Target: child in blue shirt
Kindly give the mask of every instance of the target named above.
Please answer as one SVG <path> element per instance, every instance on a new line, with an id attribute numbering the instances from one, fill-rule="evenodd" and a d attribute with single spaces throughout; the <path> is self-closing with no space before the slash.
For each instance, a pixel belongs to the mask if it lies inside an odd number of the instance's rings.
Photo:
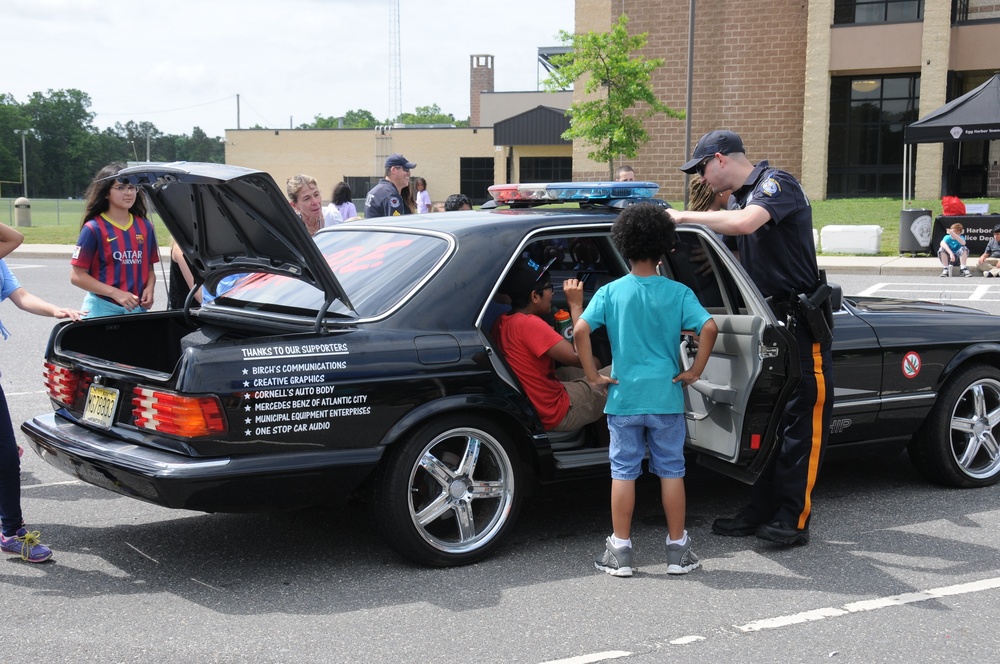
<path id="1" fill-rule="evenodd" d="M 956 264 L 956 258 L 961 267 L 962 276 L 967 277 L 972 276 L 966 265 L 970 249 L 966 246 L 966 239 L 963 233 L 965 228 L 959 223 L 955 223 L 947 229 L 947 233 L 941 241 L 938 251 L 938 256 L 943 267 L 941 277 L 949 277 L 949 265 Z"/>
<path id="2" fill-rule="evenodd" d="M 683 388 L 698 380 L 708 361 L 717 336 L 717 326 L 689 287 L 657 274 L 657 262 L 672 249 L 675 224 L 661 207 L 647 202 L 627 207 L 613 224 L 611 234 L 617 249 L 631 263 L 631 273 L 598 290 L 575 325 L 574 338 L 582 365 L 592 386 L 608 385 L 608 399 L 605 407 L 610 431 L 610 455 L 612 476 L 611 507 L 614 534 L 606 539 L 605 548 L 595 559 L 596 568 L 615 576 L 632 576 L 631 520 L 635 502 L 635 480 L 639 477 L 647 443 L 650 451 L 649 471 L 661 478 L 661 496 L 668 527 L 666 547 L 669 574 L 684 574 L 700 566 L 685 528 L 684 447 L 686 431 Z M 614 360 L 610 377 L 598 374 L 593 358 L 590 333 L 606 326 Z M 700 336 L 697 354 L 690 370 L 681 371 L 679 349 L 682 330 L 692 330 Z"/>

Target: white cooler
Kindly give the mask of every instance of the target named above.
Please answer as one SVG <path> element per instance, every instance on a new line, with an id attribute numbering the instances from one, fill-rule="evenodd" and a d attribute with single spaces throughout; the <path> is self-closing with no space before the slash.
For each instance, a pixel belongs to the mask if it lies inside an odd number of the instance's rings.
<path id="1" fill-rule="evenodd" d="M 880 225 L 827 225 L 820 230 L 822 251 L 826 253 L 867 254 L 878 254 L 880 250 L 880 243 L 883 230 Z"/>

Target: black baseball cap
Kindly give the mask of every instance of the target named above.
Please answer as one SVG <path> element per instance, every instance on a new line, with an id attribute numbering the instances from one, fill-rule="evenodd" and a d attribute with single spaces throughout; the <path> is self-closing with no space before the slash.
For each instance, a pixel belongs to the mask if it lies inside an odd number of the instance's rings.
<path id="1" fill-rule="evenodd" d="M 705 134 L 698 142 L 692 155 L 692 159 L 679 168 L 685 173 L 694 174 L 699 163 L 707 157 L 719 153 L 726 155 L 733 153 L 745 153 L 744 145 L 739 135 L 727 130 L 717 130 Z"/>
<path id="2" fill-rule="evenodd" d="M 502 283 L 499 292 L 514 297 L 538 290 L 549 283 L 548 270 L 555 261 L 555 257 L 542 265 L 530 258 L 520 258 Z"/>
<path id="3" fill-rule="evenodd" d="M 1000 233 L 1000 224 L 994 226 L 992 230 L 993 233 Z"/>
<path id="4" fill-rule="evenodd" d="M 395 166 L 401 167 L 408 170 L 416 167 L 416 164 L 408 161 L 404 156 L 398 153 L 393 153 L 385 160 L 385 169 Z"/>

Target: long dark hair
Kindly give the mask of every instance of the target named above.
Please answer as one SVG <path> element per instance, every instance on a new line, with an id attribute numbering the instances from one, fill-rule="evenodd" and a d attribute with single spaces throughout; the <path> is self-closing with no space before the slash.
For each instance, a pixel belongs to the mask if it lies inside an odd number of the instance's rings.
<path id="1" fill-rule="evenodd" d="M 86 206 L 84 215 L 81 221 L 81 230 L 88 220 L 95 218 L 109 209 L 109 202 L 108 198 L 111 187 L 118 183 L 128 183 L 124 178 L 116 178 L 117 173 L 126 167 L 123 163 L 115 162 L 104 167 L 96 174 L 94 179 L 90 184 L 85 194 Z M 137 193 L 135 201 L 129 211 L 134 217 L 148 218 L 144 194 L 140 188 Z"/>

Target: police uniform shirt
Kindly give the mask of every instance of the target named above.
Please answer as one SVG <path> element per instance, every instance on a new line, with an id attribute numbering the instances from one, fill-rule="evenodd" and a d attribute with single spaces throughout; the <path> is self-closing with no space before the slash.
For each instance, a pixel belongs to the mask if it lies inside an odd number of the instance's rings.
<path id="1" fill-rule="evenodd" d="M 365 217 L 370 218 L 405 215 L 409 213 L 401 195 L 392 182 L 383 178 L 378 184 L 369 191 L 365 204 Z"/>
<path id="2" fill-rule="evenodd" d="M 758 163 L 744 185 L 733 195 L 740 210 L 752 205 L 762 206 L 769 214 L 771 218 L 753 233 L 736 237 L 741 263 L 764 296 L 775 296 L 775 300 L 786 299 L 792 293 L 812 292 L 817 285 L 818 273 L 812 229 L 812 213 L 810 203 L 797 180 L 787 172 L 771 168 L 766 160 Z"/>

